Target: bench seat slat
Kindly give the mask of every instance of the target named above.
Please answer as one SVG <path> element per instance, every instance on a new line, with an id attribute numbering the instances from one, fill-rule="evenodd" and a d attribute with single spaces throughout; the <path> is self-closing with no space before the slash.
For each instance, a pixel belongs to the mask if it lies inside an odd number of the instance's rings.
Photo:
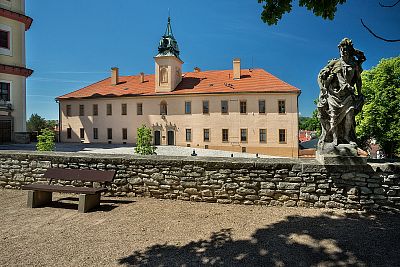
<path id="1" fill-rule="evenodd" d="M 64 186 L 56 185 L 36 184 L 30 184 L 22 186 L 23 191 L 24 190 L 33 190 L 51 192 L 71 193 L 82 194 L 94 194 L 108 190 L 105 188 L 92 188 L 82 187 Z"/>

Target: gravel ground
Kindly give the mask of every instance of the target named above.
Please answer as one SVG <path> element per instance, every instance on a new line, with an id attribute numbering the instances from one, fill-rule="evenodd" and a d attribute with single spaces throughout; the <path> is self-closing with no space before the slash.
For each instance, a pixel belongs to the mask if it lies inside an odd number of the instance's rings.
<path id="1" fill-rule="evenodd" d="M 67 152 L 99 153 L 110 154 L 135 154 L 134 150 L 134 146 L 130 145 L 102 144 L 88 144 L 66 143 L 56 143 L 56 151 Z M 194 149 L 197 155 L 197 156 L 210 157 L 229 157 L 233 154 L 234 157 L 255 158 L 256 154 L 225 151 L 207 149 L 173 146 L 158 146 L 156 151 L 158 155 L 177 156 L 190 156 Z M 30 144 L 22 144 L 0 145 L 0 150 L 28 150 L 32 151 L 35 150 L 35 142 Z M 259 155 L 260 158 L 281 158 L 276 156 Z"/>
<path id="2" fill-rule="evenodd" d="M 400 266 L 399 253 L 399 242 L 400 216 L 388 214 L 369 214 L 321 209 L 313 209 L 213 204 L 142 198 L 102 198 L 102 204 L 99 209 L 89 213 L 81 214 L 77 212 L 76 196 L 59 194 L 54 194 L 54 199 L 60 200 L 48 207 L 33 209 L 26 208 L 27 192 L 15 190 L 0 190 L 0 266 L 176 266 Z"/>

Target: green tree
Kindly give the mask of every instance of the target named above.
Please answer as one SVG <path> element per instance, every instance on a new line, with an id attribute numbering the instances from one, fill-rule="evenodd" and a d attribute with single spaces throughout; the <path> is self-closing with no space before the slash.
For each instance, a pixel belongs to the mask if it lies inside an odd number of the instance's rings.
<path id="1" fill-rule="evenodd" d="M 265 3 L 263 6 L 263 10 L 261 14 L 261 18 L 263 22 L 269 25 L 276 25 L 285 13 L 290 13 L 292 9 L 292 3 L 295 0 L 258 0 L 258 3 Z M 323 0 L 325 1 L 317 0 L 299 0 L 299 6 L 304 7 L 313 12 L 317 16 L 327 19 L 333 20 L 337 10 L 337 6 L 346 3 L 347 0 Z M 387 39 L 382 37 L 378 35 L 367 26 L 361 18 L 361 24 L 370 34 L 379 39 L 388 42 L 400 42 L 400 39 Z M 384 5 L 379 2 L 380 7 L 385 8 L 392 8 L 397 6 L 400 2 L 400 0 L 391 5 Z"/>
<path id="2" fill-rule="evenodd" d="M 363 84 L 362 92 L 365 96 L 366 102 L 361 112 L 356 116 L 357 128 L 357 135 L 362 143 L 366 143 L 367 140 L 374 139 L 378 142 L 387 155 L 392 158 L 395 154 L 400 155 L 400 57 L 381 59 L 378 65 L 367 71 L 364 71 L 362 76 Z"/>
<path id="3" fill-rule="evenodd" d="M 150 155 L 155 154 L 156 147 L 152 145 L 152 136 L 151 129 L 147 127 L 143 124 L 141 127 L 137 129 L 137 137 L 138 135 L 137 142 L 135 152 L 142 155 Z"/>
<path id="4" fill-rule="evenodd" d="M 37 114 L 32 114 L 28 121 L 27 122 L 27 128 L 28 132 L 39 132 L 43 129 L 47 128 L 47 124 L 46 120 Z"/>
<path id="5" fill-rule="evenodd" d="M 320 121 L 318 117 L 318 111 L 319 110 L 315 109 L 312 114 L 312 117 L 300 117 L 299 123 L 299 127 L 302 131 L 303 130 L 317 131 L 317 135 L 318 137 L 321 133 L 321 126 Z M 317 99 L 313 101 L 316 106 L 318 99 Z"/>
<path id="6" fill-rule="evenodd" d="M 43 129 L 41 134 L 36 138 L 38 138 L 38 142 L 36 146 L 37 151 L 54 151 L 55 147 L 55 141 L 54 143 L 55 137 L 55 135 L 53 131 L 49 129 Z"/>

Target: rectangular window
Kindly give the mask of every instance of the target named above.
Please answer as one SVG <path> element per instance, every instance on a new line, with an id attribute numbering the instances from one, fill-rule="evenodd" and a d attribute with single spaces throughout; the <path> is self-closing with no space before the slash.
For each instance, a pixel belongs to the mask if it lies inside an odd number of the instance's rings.
<path id="1" fill-rule="evenodd" d="M 121 104 L 121 115 L 127 115 L 127 104 Z"/>
<path id="2" fill-rule="evenodd" d="M 127 128 L 123 128 L 122 131 L 122 138 L 123 140 L 127 140 L 127 134 L 128 136 L 127 132 Z"/>
<path id="3" fill-rule="evenodd" d="M 228 101 L 226 100 L 222 100 L 221 103 L 221 113 L 224 114 L 228 114 L 229 110 L 228 109 Z"/>
<path id="4" fill-rule="evenodd" d="M 112 104 L 107 104 L 107 115 L 112 115 Z"/>
<path id="5" fill-rule="evenodd" d="M 98 104 L 93 104 L 93 116 L 98 116 Z"/>
<path id="6" fill-rule="evenodd" d="M 192 134 L 191 129 L 186 129 L 186 142 L 191 142 L 192 140 Z"/>
<path id="7" fill-rule="evenodd" d="M 279 129 L 279 143 L 286 143 L 286 129 Z"/>
<path id="8" fill-rule="evenodd" d="M 204 100 L 203 103 L 203 114 L 209 114 L 209 102 L 208 100 Z"/>
<path id="9" fill-rule="evenodd" d="M 67 138 L 70 139 L 72 138 L 72 128 L 67 128 Z"/>
<path id="10" fill-rule="evenodd" d="M 98 139 L 98 128 L 93 128 L 93 139 Z"/>
<path id="11" fill-rule="evenodd" d="M 240 138 L 241 142 L 247 142 L 247 129 L 240 129 Z"/>
<path id="12" fill-rule="evenodd" d="M 229 138 L 229 133 L 228 129 L 222 129 L 222 142 L 228 142 Z"/>
<path id="13" fill-rule="evenodd" d="M 9 49 L 10 49 L 10 32 L 8 31 L 0 30 L 0 48 Z"/>
<path id="14" fill-rule="evenodd" d="M 107 137 L 108 139 L 112 139 L 112 128 L 107 128 Z"/>
<path id="15" fill-rule="evenodd" d="M 137 103 L 137 115 L 143 115 L 143 104 L 141 103 Z"/>
<path id="16" fill-rule="evenodd" d="M 209 142 L 210 140 L 210 129 L 203 129 L 203 133 L 204 139 L 202 139 L 206 142 Z"/>
<path id="17" fill-rule="evenodd" d="M 0 82 L 0 99 L 6 101 L 10 101 L 10 83 L 4 82 Z"/>
<path id="18" fill-rule="evenodd" d="M 71 116 L 71 105 L 66 105 L 66 116 L 69 116 L 67 117 Z"/>
<path id="19" fill-rule="evenodd" d="M 240 113 L 242 114 L 246 114 L 247 112 L 247 102 L 245 100 L 241 100 L 240 103 Z"/>
<path id="20" fill-rule="evenodd" d="M 259 113 L 261 114 L 265 114 L 266 111 L 265 106 L 265 100 L 259 100 Z"/>
<path id="21" fill-rule="evenodd" d="M 84 105 L 79 105 L 79 116 L 84 116 Z"/>
<path id="22" fill-rule="evenodd" d="M 84 128 L 80 128 L 80 138 L 82 139 L 86 138 L 84 136 Z"/>
<path id="23" fill-rule="evenodd" d="M 191 102 L 189 101 L 185 101 L 185 114 L 191 114 Z"/>
<path id="24" fill-rule="evenodd" d="M 266 129 L 259 129 L 259 142 L 262 143 L 266 143 Z"/>
<path id="25" fill-rule="evenodd" d="M 278 103 L 278 113 L 281 114 L 285 114 L 286 112 L 285 104 L 285 100 L 279 100 Z"/>

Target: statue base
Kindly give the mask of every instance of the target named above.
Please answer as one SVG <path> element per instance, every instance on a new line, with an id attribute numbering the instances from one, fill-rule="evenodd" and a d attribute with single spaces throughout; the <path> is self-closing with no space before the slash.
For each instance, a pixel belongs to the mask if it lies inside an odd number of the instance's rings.
<path id="1" fill-rule="evenodd" d="M 336 146 L 332 144 L 328 143 L 329 144 L 325 144 L 323 148 L 318 148 L 316 154 L 316 158 L 321 164 L 328 165 L 362 165 L 367 164 L 367 157 L 360 155 L 358 148 L 356 144 L 340 144 Z"/>

